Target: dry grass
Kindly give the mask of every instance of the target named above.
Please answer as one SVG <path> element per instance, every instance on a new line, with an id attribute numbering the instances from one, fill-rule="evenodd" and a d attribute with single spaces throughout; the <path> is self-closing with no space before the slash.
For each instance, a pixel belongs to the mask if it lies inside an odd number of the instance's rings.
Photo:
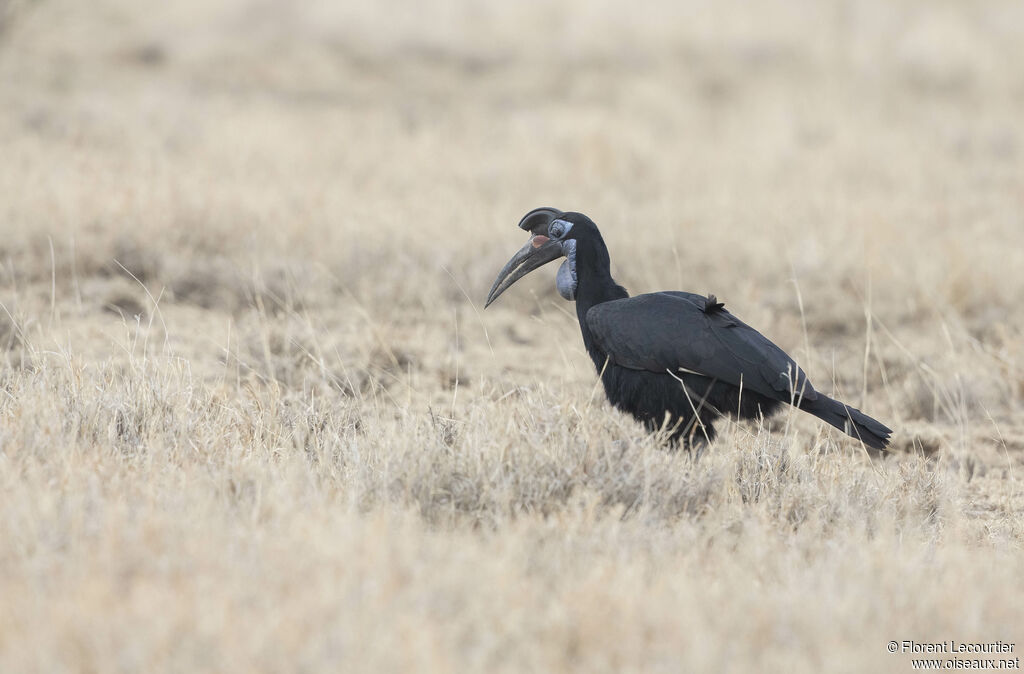
<path id="1" fill-rule="evenodd" d="M 388 3 L 178 2 L 7 0 L 0 13 L 0 672 L 261 671 L 909 671 L 909 657 L 885 652 L 887 640 L 1019 640 L 1024 589 L 1024 420 L 1024 244 L 1024 11 L 1018 1 L 894 2 L 665 3 L 641 11 L 616 3 Z M 587 212 L 604 228 L 619 280 L 635 292 L 672 288 L 711 292 L 795 355 L 817 384 L 897 428 L 892 455 L 876 460 L 812 419 L 783 415 L 771 427 L 731 426 L 701 459 L 671 454 L 603 401 L 570 307 L 557 298 L 549 269 L 522 282 L 484 315 L 478 308 L 494 274 L 521 242 L 516 218 L 541 203 Z"/>

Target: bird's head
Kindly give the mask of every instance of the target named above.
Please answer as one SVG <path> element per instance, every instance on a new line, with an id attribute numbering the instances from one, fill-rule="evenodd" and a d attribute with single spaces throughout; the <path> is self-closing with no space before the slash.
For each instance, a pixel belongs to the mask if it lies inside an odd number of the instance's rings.
<path id="1" fill-rule="evenodd" d="M 485 308 L 522 277 L 548 263 L 562 257 L 566 258 L 557 272 L 556 286 L 563 298 L 570 301 L 575 300 L 579 282 L 577 270 L 577 242 L 592 239 L 601 240 L 596 225 L 584 214 L 573 212 L 565 212 L 549 207 L 541 207 L 528 212 L 520 221 L 519 227 L 531 233 L 530 240 L 509 261 L 499 273 L 486 300 Z"/>

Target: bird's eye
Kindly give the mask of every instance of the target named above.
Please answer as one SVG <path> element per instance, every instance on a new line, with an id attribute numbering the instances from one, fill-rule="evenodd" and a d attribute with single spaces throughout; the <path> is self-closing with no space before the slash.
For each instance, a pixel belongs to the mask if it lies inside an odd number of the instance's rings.
<path id="1" fill-rule="evenodd" d="M 560 220 L 554 220 L 549 226 L 548 234 L 551 239 L 559 239 L 564 235 L 566 230 L 565 223 Z"/>

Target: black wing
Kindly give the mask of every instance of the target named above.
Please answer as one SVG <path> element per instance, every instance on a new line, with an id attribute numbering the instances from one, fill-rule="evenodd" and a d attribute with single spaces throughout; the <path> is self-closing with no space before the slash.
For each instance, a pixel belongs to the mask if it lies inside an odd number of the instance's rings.
<path id="1" fill-rule="evenodd" d="M 794 394 L 806 401 L 815 401 L 819 396 L 795 362 L 781 349 L 761 334 L 732 315 L 714 298 L 683 292 L 658 292 L 598 304 L 587 312 L 585 319 L 598 347 L 616 364 L 629 369 L 678 373 L 681 368 L 755 391 L 770 398 L 789 401 Z"/>

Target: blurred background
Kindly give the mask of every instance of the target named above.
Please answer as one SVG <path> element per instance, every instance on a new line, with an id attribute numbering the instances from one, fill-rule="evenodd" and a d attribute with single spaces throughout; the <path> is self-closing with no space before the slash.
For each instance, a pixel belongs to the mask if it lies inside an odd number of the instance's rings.
<path id="1" fill-rule="evenodd" d="M 1020 614 L 1024 432 L 1024 4 L 1020 0 L 498 1 L 0 0 L 0 598 L 0 668 L 4 671 L 623 671 L 802 671 L 910 669 L 883 648 L 888 639 L 1014 640 Z M 700 461 L 664 452 L 647 433 L 604 403 L 572 309 L 554 292 L 554 264 L 522 280 L 484 313 L 481 304 L 499 268 L 526 240 L 518 219 L 541 204 L 586 213 L 602 228 L 616 279 L 635 293 L 672 289 L 711 293 L 795 357 L 818 387 L 897 429 L 887 461 L 869 461 L 855 444 L 806 415 L 780 416 L 775 426 L 721 424 L 722 437 Z"/>
<path id="2" fill-rule="evenodd" d="M 864 360 L 868 310 L 891 332 L 894 357 L 930 358 L 937 371 L 964 354 L 948 348 L 951 329 L 1002 354 L 995 383 L 986 383 L 975 362 L 962 362 L 977 391 L 959 394 L 1004 403 L 1021 395 L 1014 364 L 1007 380 L 1007 349 L 1018 355 L 1024 285 L 1024 122 L 1024 5 L 1013 0 L 943 1 L 618 2 L 275 2 L 270 0 L 156 3 L 121 1 L 4 0 L 0 7 L 0 277 L 11 316 L 46 332 L 56 318 L 78 347 L 105 358 L 110 342 L 91 339 L 153 309 L 141 284 L 170 312 L 184 315 L 171 343 L 200 363 L 219 367 L 226 335 L 196 346 L 261 304 L 311 309 L 318 333 L 364 335 L 352 312 L 385 326 L 413 362 L 456 359 L 490 327 L 515 344 L 538 336 L 515 331 L 511 315 L 559 306 L 550 274 L 536 273 L 494 307 L 452 356 L 450 316 L 479 306 L 494 275 L 523 238 L 514 223 L 538 204 L 583 211 L 599 223 L 611 248 L 615 275 L 634 293 L 663 288 L 716 293 L 736 312 L 791 350 L 803 342 L 802 330 L 824 337 L 823 353 L 800 353 L 818 380 L 853 371 L 848 386 L 864 391 L 871 381 Z M 428 354 L 411 326 L 440 316 L 445 347 Z M 366 343 L 348 350 L 367 365 L 376 346 Z M 570 310 L 551 329 L 575 334 Z M 582 347 L 568 361 L 589 377 Z M 934 395 L 906 405 L 935 409 Z"/>

